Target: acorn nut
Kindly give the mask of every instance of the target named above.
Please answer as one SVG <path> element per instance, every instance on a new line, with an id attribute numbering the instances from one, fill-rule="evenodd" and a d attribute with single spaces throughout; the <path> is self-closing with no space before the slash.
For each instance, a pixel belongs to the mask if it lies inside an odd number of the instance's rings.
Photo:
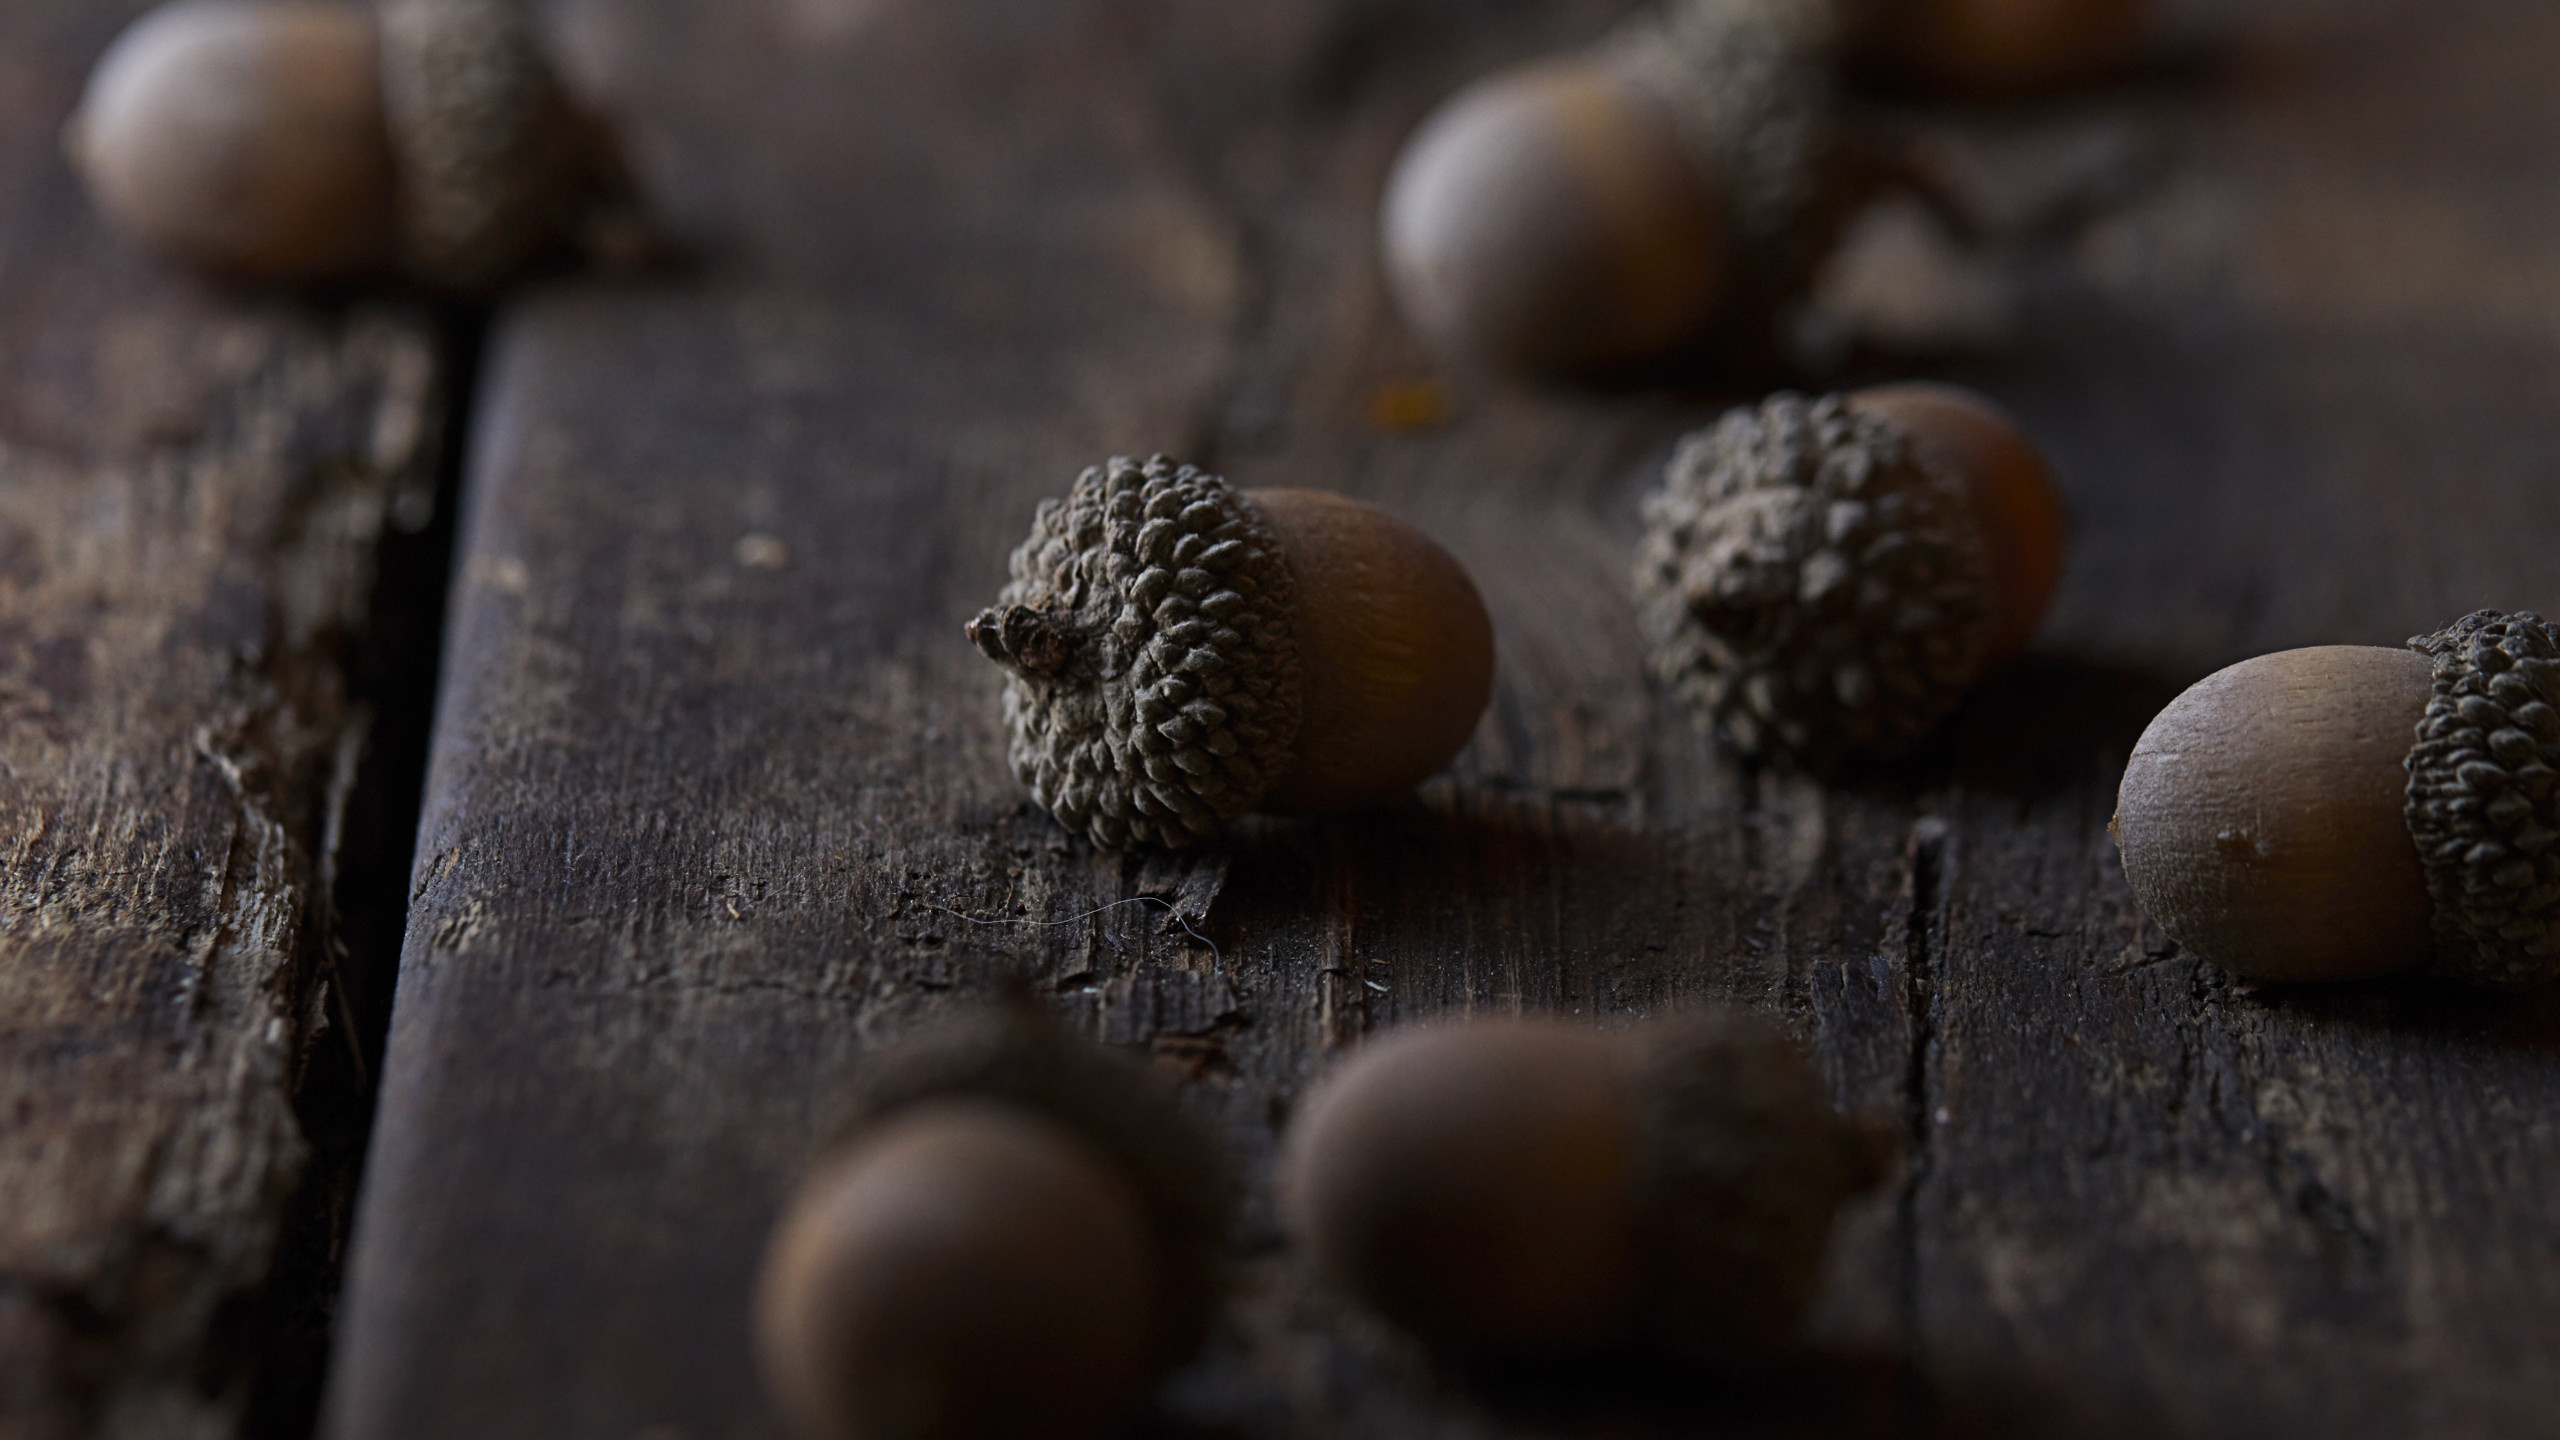
<path id="1" fill-rule="evenodd" d="M 1495 74 L 1464 89 L 1423 122 L 1396 162 L 1381 209 L 1386 282 L 1404 317 L 1443 358 L 1517 379 L 1598 376 L 1648 365 L 1716 333 L 1758 344 L 1777 308 L 1808 285 L 1838 218 L 1826 81 L 1787 30 L 1736 7 L 1687 5 L 1640 17 L 1591 50 Z"/>
<path id="2" fill-rule="evenodd" d="M 102 57 L 65 132 L 66 147 L 101 210 L 156 248 L 211 273 L 266 282 L 325 282 L 390 271 L 440 290 L 478 294 L 502 284 L 606 207 L 625 202 L 623 173 L 601 126 L 568 99 L 517 0 L 385 0 L 377 9 L 330 0 L 174 0 L 134 22 Z"/>
<path id="3" fill-rule="evenodd" d="M 1385 802 L 1446 765 L 1467 740 L 1491 696 L 1491 624 L 1464 569 L 1430 539 L 1379 511 L 1329 493 L 1284 489 L 1240 490 L 1219 477 L 1159 456 L 1142 464 L 1122 457 L 1084 471 L 1065 500 L 1043 500 L 996 604 L 968 622 L 967 638 L 1007 672 L 1003 703 L 1012 770 L 1064 824 L 1104 847 L 1193 844 L 1249 810 L 1328 813 Z"/>
<path id="4" fill-rule="evenodd" d="M 1141 1069 L 1061 1034 L 1044 1016 L 1006 1012 L 895 1054 L 875 1076 L 847 1124 L 792 1197 L 770 1240 L 754 1300 L 757 1354 L 776 1408 L 808 1440 L 1063 1440 L 1096 1434 L 1140 1405 L 1158 1378 L 1197 1346 L 1210 1314 L 1232 1192 L 1215 1150 Z"/>
<path id="5" fill-rule="evenodd" d="M 1640 618 L 1654 672 L 1741 754 L 1782 754 L 1816 766 L 1901 750 L 1937 726 L 1978 678 L 2025 648 L 2060 580 L 2065 520 L 2049 469 L 2034 445 L 1990 400 L 1950 385 L 1901 384 L 1812 400 L 1788 393 L 1733 411 L 1678 443 L 1660 489 L 1647 498 L 1634 578 Z"/>
<path id="6" fill-rule="evenodd" d="M 2185 948 L 2236 974 L 2274 981 L 2349 980 L 2413 968 L 2487 987 L 2520 991 L 2560 974 L 2560 723 L 2560 629 L 2532 614 L 2479 611 L 2402 649 L 2332 645 L 2267 654 L 2224 669 L 2190 687 L 2152 721 L 2129 757 L 2111 826 L 2133 891 L 2156 922 Z"/>
<path id="7" fill-rule="evenodd" d="M 1890 1155 L 1880 1136 L 1834 1117 L 1811 1070 L 1781 1038 L 1745 1015 L 1705 1011 L 1614 1035 L 1545 1018 L 1418 1026 L 1368 1045 L 1314 1088 L 1284 1137 L 1278 1184 L 1283 1223 L 1318 1271 L 1384 1317 L 1458 1360 L 1557 1358 L 1622 1344 L 1651 1344 L 1693 1362 L 1745 1368 L 1783 1354 L 1813 1293 L 1836 1207 L 1880 1179 Z"/>

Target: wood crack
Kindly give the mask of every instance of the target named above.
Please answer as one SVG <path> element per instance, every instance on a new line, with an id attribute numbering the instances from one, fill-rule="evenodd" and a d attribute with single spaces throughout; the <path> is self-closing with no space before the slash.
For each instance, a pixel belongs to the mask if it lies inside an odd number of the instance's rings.
<path id="1" fill-rule="evenodd" d="M 1905 1345 L 1916 1362 L 1923 1347 L 1920 1193 L 1933 1174 L 1933 1133 L 1942 1120 L 1935 1104 L 1934 1064 L 1939 1033 L 1937 969 L 1949 868 L 1950 828 L 1945 820 L 1931 815 L 1915 822 L 1906 851 L 1908 894 L 1904 933 L 1906 998 L 1910 1039 L 1904 1078 L 1905 1169 L 1896 1205 L 1898 1304 Z"/>

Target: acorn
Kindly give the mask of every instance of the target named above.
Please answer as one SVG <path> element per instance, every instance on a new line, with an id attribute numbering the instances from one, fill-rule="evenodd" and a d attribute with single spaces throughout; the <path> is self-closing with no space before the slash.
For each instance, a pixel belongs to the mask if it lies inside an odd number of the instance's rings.
<path id="1" fill-rule="evenodd" d="M 2150 0 L 1847 0 L 1850 54 L 1869 70 L 1957 93 L 1995 96 L 2049 89 L 2120 70 L 2136 55 L 2148 29 Z"/>
<path id="2" fill-rule="evenodd" d="M 2482 611 L 2399 649 L 2333 645 L 2268 654 L 2224 669 L 2191 686 L 2152 721 L 2130 755 L 2111 826 L 2133 891 L 2153 919 L 2185 948 L 2240 976 L 2286 982 L 2360 979 L 2412 968 L 2490 988 L 2521 991 L 2560 975 L 2560 655 L 2560 629 L 2532 614 Z"/>
<path id="3" fill-rule="evenodd" d="M 966 637 L 1006 672 L 1003 706 L 1012 770 L 1065 825 L 1106 848 L 1190 845 L 1249 811 L 1336 812 L 1387 802 L 1446 765 L 1470 736 L 1492 693 L 1491 623 L 1465 570 L 1432 540 L 1380 511 L 1329 493 L 1287 489 L 1240 490 L 1219 477 L 1159 456 L 1142 463 L 1120 457 L 1084 471 L 1064 500 L 1043 500 L 996 604 L 967 623 Z"/>
<path id="4" fill-rule="evenodd" d="M 1810 400 L 1787 392 L 1736 410 L 1678 442 L 1660 488 L 1645 500 L 1634 587 L 1652 670 L 1739 753 L 1783 755 L 1818 768 L 1854 757 L 1888 757 L 1936 728 L 1976 680 L 2023 649 L 2040 622 L 2060 577 L 2066 520 L 2049 468 L 2035 446 L 1992 401 L 1954 386 L 1908 383 Z"/>
<path id="5" fill-rule="evenodd" d="M 384 0 L 377 10 L 330 0 L 174 0 L 134 22 L 103 55 L 65 132 L 66 148 L 101 210 L 157 249 L 214 274 L 264 282 L 318 283 L 392 272 L 439 290 L 472 295 L 493 290 L 627 197 L 627 183 L 604 128 L 568 98 L 517 0 Z"/>
<path id="6" fill-rule="evenodd" d="M 1637 18 L 1591 50 L 1498 73 L 1468 86 L 1427 118 L 1397 158 L 1381 207 L 1384 277 L 1399 311 L 1429 345 L 1452 363 L 1525 380 L 1591 377 L 1638 369 L 1718 335 L 1740 346 L 1766 346 L 1775 314 L 1807 287 L 1845 213 L 1825 74 L 1805 36 L 1745 5 L 1680 5 Z"/>
<path id="7" fill-rule="evenodd" d="M 1067 1439 L 1098 1434 L 1140 1406 L 1161 1376 L 1197 1348 L 1214 1310 L 1221 1250 L 1233 1208 L 1233 1187 L 1214 1146 L 1141 1067 L 1068 1036 L 1046 1017 L 1026 1008 L 1004 1010 L 895 1051 L 878 1064 L 774 1227 L 756 1289 L 753 1323 L 760 1366 L 777 1411 L 808 1440 L 971 1440 L 986 1437 Z"/>
<path id="8" fill-rule="evenodd" d="M 1890 1142 L 1833 1114 L 1811 1069 L 1780 1037 L 1746 1015 L 1702 1011 L 1615 1034 L 1546 1019 L 1476 1021 L 1409 1028 L 1365 1047 L 1315 1087 L 1284 1137 L 1278 1180 L 1282 1223 L 1317 1271 L 1358 1301 L 1455 1360 L 1565 1359 L 1616 1346 L 1648 1345 L 1693 1362 L 1745 1369 L 1783 1356 L 1815 1291 L 1836 1208 L 1884 1176 Z"/>

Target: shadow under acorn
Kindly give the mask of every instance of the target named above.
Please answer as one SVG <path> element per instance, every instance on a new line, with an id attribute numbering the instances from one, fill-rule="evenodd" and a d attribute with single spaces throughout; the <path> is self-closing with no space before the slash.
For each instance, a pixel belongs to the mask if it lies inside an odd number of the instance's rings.
<path id="1" fill-rule="evenodd" d="M 2290 1017 L 2312 1030 L 2330 1029 L 2440 1048 L 2448 1052 L 2500 1052 L 2514 1056 L 2560 1058 L 2560 983 L 2515 995 L 2409 972 L 2368 980 L 2293 984 L 2230 978 L 2232 999 Z"/>
<path id="2" fill-rule="evenodd" d="M 1909 804 L 1950 784 L 1984 795 L 2031 801 L 2063 794 L 2090 781 L 2093 759 L 2115 772 L 2154 716 L 2199 676 L 2171 678 L 2150 671 L 2047 653 L 2029 653 L 1984 679 L 1943 723 L 1909 747 L 1884 756 L 1851 755 L 1816 762 L 1725 754 L 1746 776 L 1768 771 L 1800 771 L 1831 790 L 1886 804 Z"/>
<path id="3" fill-rule="evenodd" d="M 1881 1353 L 1811 1349 L 1778 1364 L 1735 1374 L 1702 1368 L 1653 1350 L 1631 1347 L 1568 1361 L 1443 1366 L 1497 1419 L 1524 1426 L 1570 1432 L 1669 1437 L 1709 1434 L 1743 1440 L 1762 1436 L 1889 1437 L 1974 1437 L 2027 1440 L 2031 1437 L 2128 1437 L 2143 1431 L 2058 1387 L 1990 1380 L 1955 1383 L 1925 1374 L 1906 1359 Z"/>
<path id="4" fill-rule="evenodd" d="M 2200 676 L 2173 677 L 2144 669 L 2046 653 L 2030 653 L 1986 679 L 1968 698 L 1934 743 L 1942 748 L 1951 779 L 1971 790 L 2025 801 L 2052 796 L 2089 781 L 2093 758 L 2118 769 L 2153 718 Z"/>

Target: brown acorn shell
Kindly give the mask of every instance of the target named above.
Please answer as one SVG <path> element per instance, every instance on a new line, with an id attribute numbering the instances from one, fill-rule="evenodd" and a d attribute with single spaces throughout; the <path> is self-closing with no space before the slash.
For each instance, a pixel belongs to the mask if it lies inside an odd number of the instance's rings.
<path id="1" fill-rule="evenodd" d="M 1942 383 L 1908 382 L 1853 391 L 1847 399 L 1855 407 L 1884 417 L 1906 431 L 1926 462 L 1963 480 L 1990 556 L 1991 626 L 1983 666 L 1992 669 L 2023 651 L 2046 615 L 2063 573 L 2069 523 L 2054 476 L 2042 452 L 2002 408 L 1972 390 Z"/>
<path id="2" fill-rule="evenodd" d="M 1317 1270 L 1365 1305 L 1446 1353 L 1470 1358 L 1571 1355 L 1629 1338 L 1640 1285 L 1636 1194 L 1641 1148 L 1634 1105 L 1632 1053 L 1615 1036 L 1548 1018 L 1418 1026 L 1371 1042 L 1320 1083 L 1298 1108 L 1283 1142 L 1279 1194 L 1283 1223 Z"/>
<path id="3" fill-rule="evenodd" d="M 1771 351 L 1774 319 L 1806 287 L 1848 211 L 1825 74 L 1802 36 L 1746 7 L 1673 5 L 1630 22 L 1589 50 L 1501 72 L 1467 87 L 1428 118 L 1401 152 L 1381 212 L 1387 282 L 1408 322 L 1449 361 L 1527 380 L 1590 377 L 1634 370 L 1713 342 L 1757 356 Z"/>
<path id="4" fill-rule="evenodd" d="M 2430 904 L 2419 852 L 2404 815 L 2409 784 L 2405 765 L 2431 690 L 2431 663 L 2411 650 L 2328 645 L 2259 656 L 2217 672 L 2189 688 L 2155 717 L 2129 756 L 2112 826 L 2132 889 L 2153 919 L 2185 948 L 2239 975 L 2282 981 L 2350 980 L 2410 968 L 2428 954 Z"/>
<path id="5" fill-rule="evenodd" d="M 809 1440 L 860 1440 L 893 1433 L 928 1440 L 987 1440 L 1096 1434 L 1137 1405 L 1160 1366 L 1157 1259 L 1143 1206 L 1130 1181 L 1068 1126 L 1016 1103 L 949 1097 L 906 1106 L 828 1157 L 804 1180 L 778 1224 L 756 1290 L 757 1356 L 778 1409 Z"/>
<path id="6" fill-rule="evenodd" d="M 1658 357 L 1695 336 L 1721 305 L 1732 268 L 1725 199 L 1693 160 L 1668 105 L 1617 67 L 1576 56 L 1500 73 L 1469 86 L 1428 119 L 1400 156 L 1383 206 L 1382 237 L 1389 286 L 1409 323 L 1449 362 L 1534 380 L 1607 372 Z"/>
<path id="7" fill-rule="evenodd" d="M 1379 1312 L 1457 1359 L 1558 1358 L 1620 1344 L 1649 1344 L 1696 1363 L 1750 1368 L 1792 1349 L 1840 1204 L 1881 1178 L 1890 1152 L 1873 1133 L 1834 1116 L 1812 1071 L 1780 1036 L 1744 1014 L 1702 1010 L 1613 1035 L 1554 1019 L 1505 1019 L 1419 1027 L 1376 1041 L 1316 1087 L 1284 1138 L 1280 1185 L 1283 1221 L 1319 1270 Z"/>
<path id="8" fill-rule="evenodd" d="M 386 237 L 392 163 L 382 118 L 375 25 L 363 8 L 330 0 L 179 0 L 136 21 L 103 56 L 65 133 L 66 147 L 101 209 L 156 248 L 212 273 L 264 281 L 342 278 L 376 262 Z"/>
<path id="9" fill-rule="evenodd" d="M 1278 812 L 1333 812 L 1391 801 L 1446 766 L 1471 736 L 1493 692 L 1494 653 L 1491 623 L 1473 583 L 1458 562 L 1430 538 L 1381 511 L 1326 491 L 1259 489 L 1244 492 L 1276 536 L 1294 576 L 1301 710 L 1297 749 L 1257 808 Z"/>
<path id="10" fill-rule="evenodd" d="M 1139 1063 L 1073 1035 L 1028 1001 L 1015 1001 L 892 1047 L 868 1063 L 828 1124 L 826 1150 L 837 1149 L 912 1107 L 958 1099 L 1014 1106 L 1064 1126 L 1133 1186 L 1144 1207 L 1162 1289 L 1157 1310 L 1164 1322 L 1153 1352 L 1167 1366 L 1196 1351 L 1214 1310 L 1227 1233 L 1237 1196 L 1235 1180 L 1218 1146 L 1180 1107 L 1170 1089 Z"/>

